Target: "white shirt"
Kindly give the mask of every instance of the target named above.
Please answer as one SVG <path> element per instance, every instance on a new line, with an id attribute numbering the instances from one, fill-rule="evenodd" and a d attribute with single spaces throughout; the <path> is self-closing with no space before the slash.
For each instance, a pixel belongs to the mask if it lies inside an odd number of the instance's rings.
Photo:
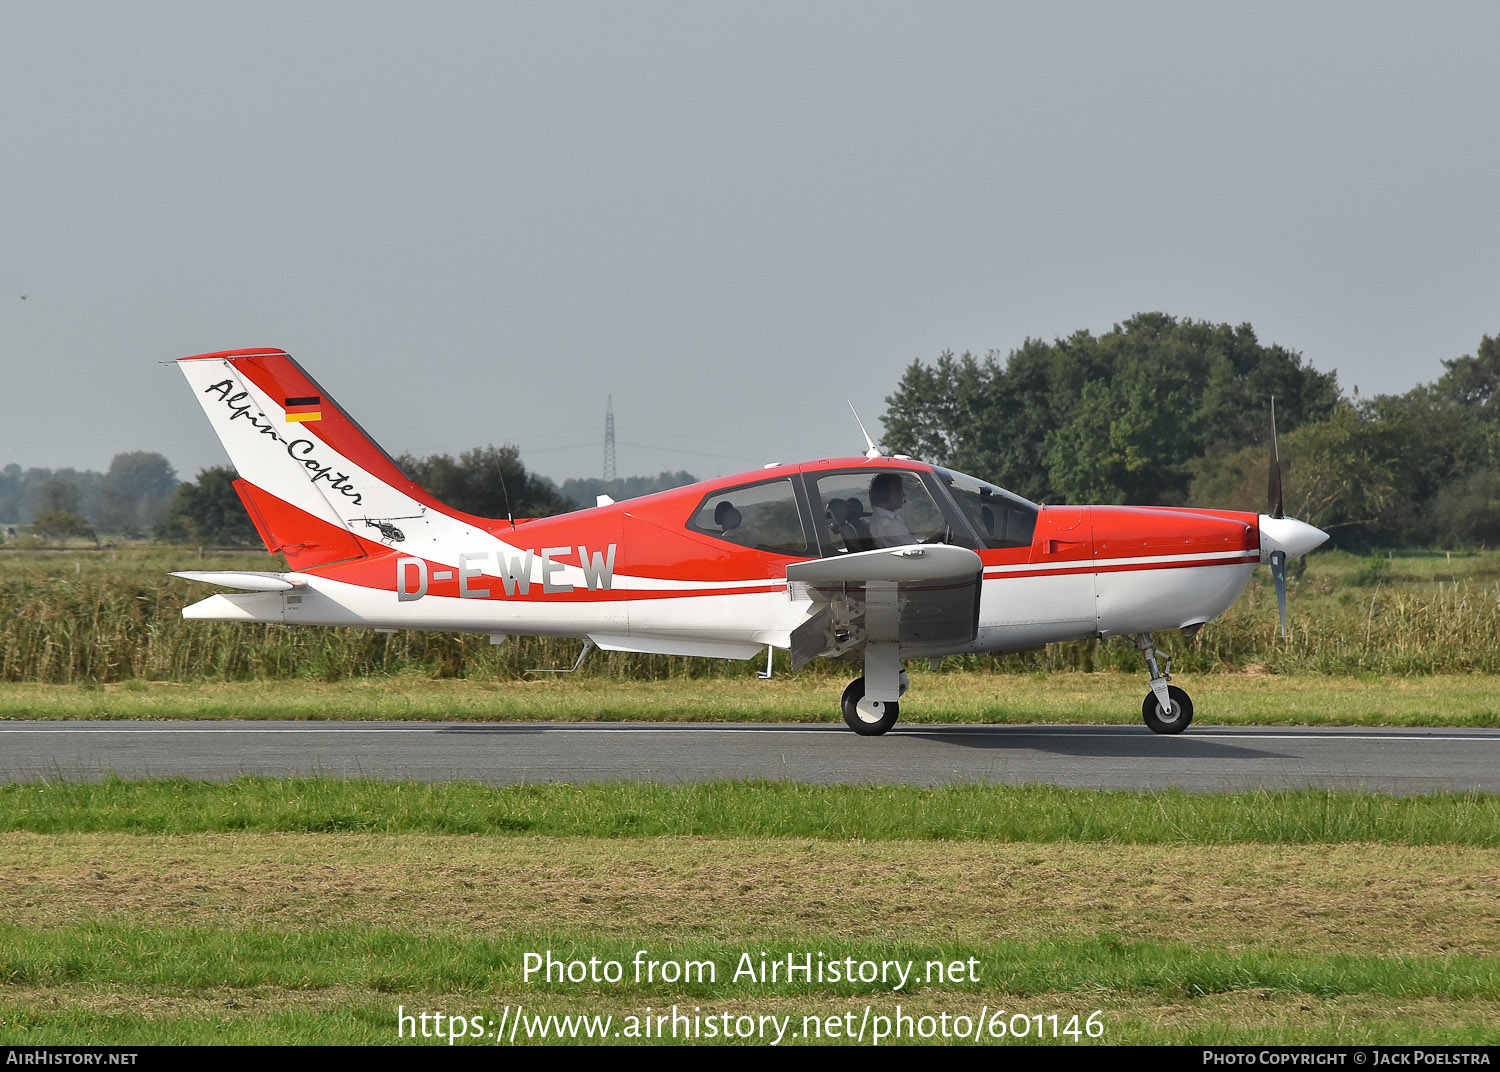
<path id="1" fill-rule="evenodd" d="M 916 543 L 917 541 L 899 514 L 884 507 L 875 506 L 870 517 L 869 530 L 877 547 L 889 547 Z"/>

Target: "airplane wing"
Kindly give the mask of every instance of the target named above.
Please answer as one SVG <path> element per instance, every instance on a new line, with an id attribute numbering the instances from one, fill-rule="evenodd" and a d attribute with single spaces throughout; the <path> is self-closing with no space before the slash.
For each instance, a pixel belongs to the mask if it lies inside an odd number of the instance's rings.
<path id="1" fill-rule="evenodd" d="M 792 667 L 796 669 L 815 657 L 843 655 L 868 643 L 898 643 L 902 657 L 952 653 L 973 642 L 977 634 L 982 568 L 980 557 L 972 550 L 955 546 L 919 544 L 868 551 L 794 564 L 786 568 L 791 597 L 808 599 L 821 606 L 791 634 Z"/>

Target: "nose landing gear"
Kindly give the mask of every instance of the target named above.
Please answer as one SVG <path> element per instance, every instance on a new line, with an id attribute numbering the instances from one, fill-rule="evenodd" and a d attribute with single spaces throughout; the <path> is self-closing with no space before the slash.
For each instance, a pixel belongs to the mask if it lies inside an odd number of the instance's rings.
<path id="1" fill-rule="evenodd" d="M 1135 636 L 1135 644 L 1142 652 L 1151 674 L 1150 684 L 1151 688 L 1143 703 L 1143 718 L 1149 729 L 1160 734 L 1175 734 L 1183 732 L 1191 722 L 1193 715 L 1193 705 L 1187 693 L 1177 686 L 1169 685 L 1171 659 L 1164 655 L 1165 669 L 1158 669 L 1157 653 L 1148 633 Z"/>

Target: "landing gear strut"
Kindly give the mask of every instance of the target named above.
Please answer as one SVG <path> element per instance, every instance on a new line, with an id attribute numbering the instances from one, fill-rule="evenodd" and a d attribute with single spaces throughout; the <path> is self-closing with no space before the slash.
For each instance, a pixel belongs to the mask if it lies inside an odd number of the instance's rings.
<path id="1" fill-rule="evenodd" d="M 1177 686 L 1169 685 L 1171 659 L 1164 655 L 1165 669 L 1158 669 L 1157 653 L 1148 633 L 1135 636 L 1135 644 L 1142 652 L 1151 674 L 1150 684 L 1151 688 L 1143 703 L 1143 718 L 1149 729 L 1160 734 L 1177 734 L 1183 732 L 1191 722 L 1193 715 L 1193 705 L 1187 693 Z"/>

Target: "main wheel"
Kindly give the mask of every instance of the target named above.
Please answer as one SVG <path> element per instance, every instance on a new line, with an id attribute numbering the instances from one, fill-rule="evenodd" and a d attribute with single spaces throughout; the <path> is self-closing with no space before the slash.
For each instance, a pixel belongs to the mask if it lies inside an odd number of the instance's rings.
<path id="1" fill-rule="evenodd" d="M 1178 734 L 1187 728 L 1193 718 L 1193 705 L 1187 693 L 1176 686 L 1169 685 L 1168 689 L 1171 711 L 1164 711 L 1154 692 L 1148 693 L 1143 704 L 1143 715 L 1146 725 L 1153 731 L 1160 734 Z"/>
<path id="2" fill-rule="evenodd" d="M 882 735 L 896 723 L 899 712 L 899 702 L 884 702 L 866 698 L 864 677 L 853 680 L 843 693 L 841 704 L 844 719 L 847 725 L 857 733 L 863 735 Z"/>

